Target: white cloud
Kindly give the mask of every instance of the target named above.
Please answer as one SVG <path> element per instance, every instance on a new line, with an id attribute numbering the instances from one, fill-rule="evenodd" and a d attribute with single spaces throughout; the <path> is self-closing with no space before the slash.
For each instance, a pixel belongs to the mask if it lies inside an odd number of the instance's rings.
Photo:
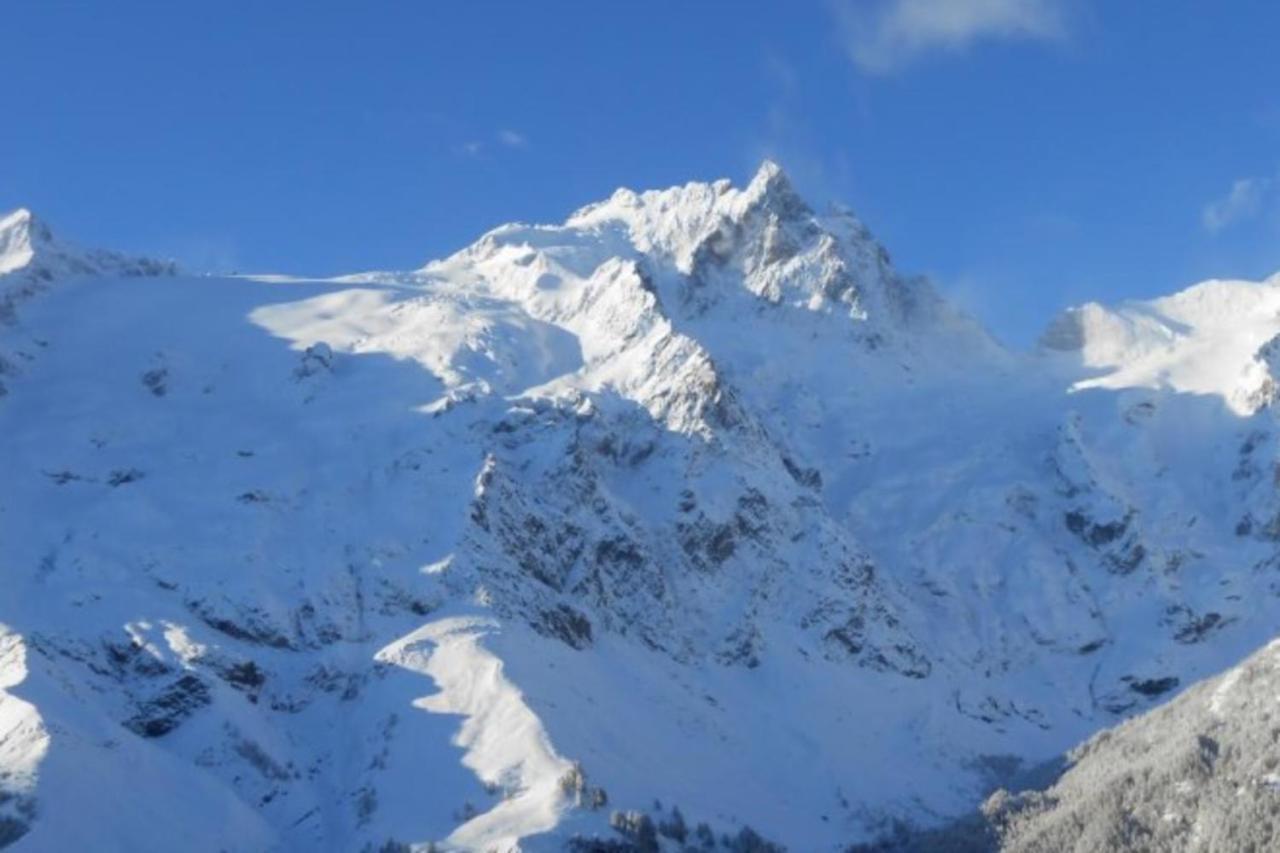
<path id="1" fill-rule="evenodd" d="M 1267 178 L 1244 178 L 1235 181 L 1226 195 L 1207 204 L 1202 211 L 1201 221 L 1206 230 L 1215 234 L 1234 224 L 1254 218 L 1263 211 L 1264 203 L 1276 183 L 1272 180 Z"/>
<path id="2" fill-rule="evenodd" d="M 497 134 L 498 141 L 505 146 L 513 148 L 521 148 L 527 146 L 527 138 L 522 134 L 513 130 L 507 129 L 502 129 Z"/>
<path id="3" fill-rule="evenodd" d="M 883 74 L 895 71 L 930 52 L 960 52 L 979 40 L 1058 40 L 1068 34 L 1064 0 L 833 0 L 833 7 L 839 20 L 846 50 L 854 63 L 863 71 Z"/>

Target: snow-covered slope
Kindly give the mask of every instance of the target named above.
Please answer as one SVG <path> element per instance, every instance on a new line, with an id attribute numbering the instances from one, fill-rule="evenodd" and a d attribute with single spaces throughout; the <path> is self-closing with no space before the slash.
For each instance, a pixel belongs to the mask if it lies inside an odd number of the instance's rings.
<path id="1" fill-rule="evenodd" d="M 1280 310 L 1280 275 L 1260 284 L 1242 281 L 1207 281 L 1165 298 L 1144 302 L 1130 302 L 1113 309 L 1094 303 L 1068 310 L 1053 323 L 1042 338 L 1042 348 L 1073 355 L 1082 366 L 1100 371 L 1101 375 L 1079 381 L 1076 388 L 1166 387 L 1176 391 L 1220 396 L 1238 413 L 1249 414 L 1275 400 L 1274 353 L 1280 346 L 1274 343 Z"/>
<path id="2" fill-rule="evenodd" d="M 179 830 L 197 849 L 359 849 L 393 843 L 470 850 L 630 844 L 639 849 L 748 845 L 764 837 L 798 850 L 840 849 L 904 821 L 926 824 L 968 811 L 1005 778 L 1240 657 L 1274 632 L 1280 507 L 1274 485 L 1275 421 L 1257 382 L 1244 408 L 1235 383 L 1194 385 L 1195 364 L 1226 362 L 1257 372 L 1280 325 L 1265 306 L 1271 283 L 1168 299 L 1158 321 L 1201 349 L 1159 348 L 1137 309 L 1094 309 L 1054 325 L 1042 355 L 1010 354 L 922 280 L 900 274 L 864 226 L 845 211 L 815 212 L 769 163 L 743 188 L 723 181 L 639 194 L 624 190 L 554 226 L 504 225 L 457 254 L 419 269 L 326 279 L 182 277 L 165 265 L 61 248 L 23 212 L 5 219 L 2 288 L 24 291 L 0 327 L 7 395 L 0 399 L 0 625 L 0 836 L 27 850 L 68 849 L 107 837 L 141 850 Z M 1186 367 L 1174 381 L 1126 372 L 1138 351 Z M 1250 317 L 1249 346 L 1226 334 L 1233 311 Z"/>
<path id="3" fill-rule="evenodd" d="M 61 279 L 85 276 L 146 277 L 174 275 L 177 271 L 173 263 L 129 256 L 106 250 L 84 250 L 57 239 L 47 225 L 26 209 L 19 209 L 0 217 L 0 328 L 16 326 L 20 306 Z M 5 347 L 17 345 L 12 331 L 0 344 L 0 397 L 7 392 L 5 380 L 19 369 L 14 352 Z M 22 357 L 31 358 L 27 351 Z"/>

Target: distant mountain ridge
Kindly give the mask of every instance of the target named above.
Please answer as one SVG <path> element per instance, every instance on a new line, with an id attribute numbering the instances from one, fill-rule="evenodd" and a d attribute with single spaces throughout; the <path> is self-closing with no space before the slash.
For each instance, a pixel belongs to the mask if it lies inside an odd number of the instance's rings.
<path id="1" fill-rule="evenodd" d="M 1276 349 L 1275 322 L 1280 313 L 1280 274 L 1260 283 L 1240 281 L 1207 281 L 1168 297 L 1145 302 L 1128 302 L 1112 309 L 1093 302 L 1065 312 L 1051 324 L 1041 340 L 1047 350 L 1076 353 L 1084 367 L 1104 371 L 1103 375 L 1080 382 L 1077 387 L 1169 387 L 1176 391 L 1218 395 L 1241 414 L 1250 414 L 1273 399 L 1275 377 L 1271 352 Z"/>
<path id="2" fill-rule="evenodd" d="M 56 239 L 47 224 L 27 209 L 21 208 L 0 217 L 0 275 L 27 277 L 46 281 L 56 277 L 121 275 L 119 276 L 174 274 L 177 266 L 171 262 L 129 256 L 106 250 L 84 250 Z"/>

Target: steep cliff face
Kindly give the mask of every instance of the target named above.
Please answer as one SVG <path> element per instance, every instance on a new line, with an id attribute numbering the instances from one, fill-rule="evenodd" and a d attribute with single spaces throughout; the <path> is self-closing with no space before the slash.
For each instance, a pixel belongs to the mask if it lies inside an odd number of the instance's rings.
<path id="1" fill-rule="evenodd" d="M 1267 341 L 1280 334 L 1269 283 L 1203 286 L 1147 307 L 1091 308 L 1053 324 L 1041 354 L 1010 354 L 922 280 L 900 274 L 864 226 L 845 211 L 815 212 L 770 163 L 744 188 L 721 182 L 614 196 L 554 226 L 507 225 L 423 269 L 322 279 L 183 277 L 164 264 L 66 248 L 24 212 L 5 219 L 0 289 L 24 294 L 1 327 L 0 528 L 0 839 L 43 850 L 112 837 L 141 848 L 165 826 L 210 848 L 355 849 L 392 842 L 462 849 L 611 849 L 785 843 L 795 849 L 838 849 L 903 821 L 926 825 L 969 810 L 1006 778 L 1231 662 L 1268 637 L 1277 611 L 1275 445 Z"/>

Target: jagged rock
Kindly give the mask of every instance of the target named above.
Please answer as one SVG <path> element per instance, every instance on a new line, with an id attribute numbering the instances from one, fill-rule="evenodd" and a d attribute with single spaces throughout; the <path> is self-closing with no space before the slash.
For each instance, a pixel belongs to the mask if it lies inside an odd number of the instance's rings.
<path id="1" fill-rule="evenodd" d="M 198 676 L 188 673 L 170 684 L 159 693 L 140 703 L 134 715 L 124 722 L 124 726 L 142 737 L 155 738 L 168 734 L 198 710 L 211 702 L 209 687 Z"/>
<path id="2" fill-rule="evenodd" d="M 160 397 L 164 397 L 168 392 L 169 372 L 167 368 L 156 368 L 142 373 L 141 380 L 142 383 L 153 396 Z"/>
<path id="3" fill-rule="evenodd" d="M 541 633 L 557 638 L 573 648 L 581 650 L 589 647 L 592 642 L 592 630 L 590 621 L 584 614 L 567 605 L 562 604 L 553 609 L 543 610 L 539 621 L 533 622 L 533 627 Z"/>
<path id="4" fill-rule="evenodd" d="M 324 372 L 331 372 L 333 368 L 334 354 L 332 349 L 326 342 L 318 342 L 307 347 L 302 356 L 299 364 L 295 371 L 295 376 L 300 380 Z"/>
<path id="5" fill-rule="evenodd" d="M 1123 680 L 1128 683 L 1129 689 L 1146 697 L 1154 697 L 1164 694 L 1178 686 L 1180 680 L 1174 676 L 1167 676 L 1155 678 L 1139 678 L 1126 676 Z"/>

